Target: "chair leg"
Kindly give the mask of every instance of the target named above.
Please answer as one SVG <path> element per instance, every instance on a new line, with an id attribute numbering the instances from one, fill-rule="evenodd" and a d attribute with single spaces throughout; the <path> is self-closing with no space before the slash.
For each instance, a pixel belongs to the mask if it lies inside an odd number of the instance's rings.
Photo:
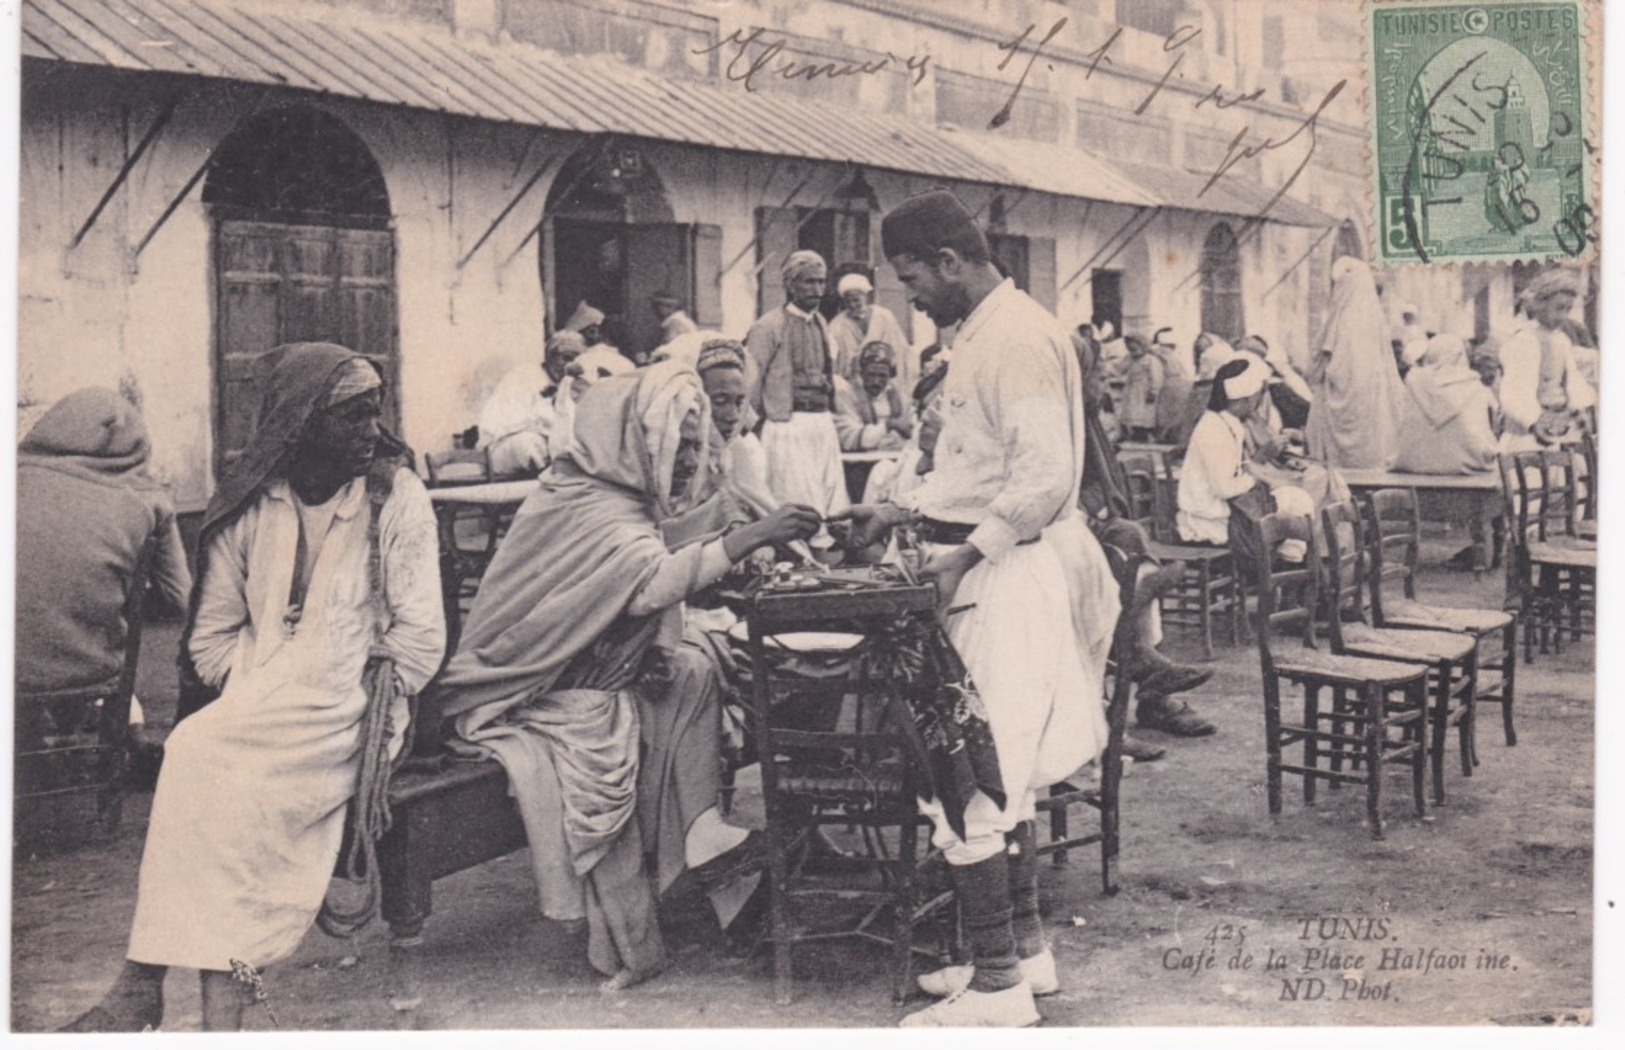
<path id="1" fill-rule="evenodd" d="M 1431 737 L 1430 756 L 1432 769 L 1434 805 L 1445 804 L 1444 767 L 1445 742 L 1448 735 L 1450 708 L 1450 677 L 1447 665 L 1435 665 L 1425 680 L 1430 683 L 1433 695 L 1431 716 L 1427 706 L 1423 706 L 1424 722 L 1431 727 Z"/>
<path id="2" fill-rule="evenodd" d="M 1332 711 L 1335 717 L 1330 722 L 1331 730 L 1334 734 L 1341 735 L 1347 731 L 1349 724 L 1344 716 L 1348 710 L 1345 687 L 1333 686 Z M 1345 747 L 1341 742 L 1333 741 L 1329 752 L 1329 765 L 1333 773 L 1342 773 Z M 1330 781 L 1330 790 L 1341 791 L 1342 784 L 1340 780 L 1335 778 Z"/>
<path id="3" fill-rule="evenodd" d="M 1265 681 L 1266 770 L 1268 810 L 1271 815 L 1280 815 L 1282 807 L 1281 735 L 1278 680 Z"/>
<path id="4" fill-rule="evenodd" d="M 1063 805 L 1052 809 L 1050 813 L 1050 823 L 1051 841 L 1064 842 L 1069 836 L 1069 827 L 1067 807 Z M 1052 852 L 1052 865 L 1057 866 L 1065 865 L 1068 861 L 1068 850 L 1061 848 Z M 1064 792 L 1057 784 L 1050 789 L 1051 798 Z"/>
<path id="5" fill-rule="evenodd" d="M 1303 724 L 1311 731 L 1304 736 L 1302 762 L 1306 769 L 1318 769 L 1317 755 L 1320 745 L 1313 733 L 1319 726 L 1319 703 L 1320 685 L 1306 682 L 1303 693 Z M 1316 803 L 1317 777 L 1305 773 L 1302 777 L 1303 804 L 1307 807 L 1313 807 Z"/>
<path id="6" fill-rule="evenodd" d="M 896 865 L 897 877 L 895 910 L 896 920 L 895 924 L 894 961 L 896 980 L 894 988 L 894 1005 L 902 1005 L 909 996 L 912 984 L 913 928 L 913 898 L 918 836 L 918 827 L 912 820 L 904 819 L 899 828 L 898 856 Z"/>
<path id="7" fill-rule="evenodd" d="M 1501 706 L 1505 742 L 1507 746 L 1516 746 L 1517 740 L 1513 719 L 1515 690 L 1517 635 L 1518 620 L 1515 615 L 1513 621 L 1504 628 L 1503 637 Z"/>
<path id="8" fill-rule="evenodd" d="M 791 951 L 788 909 L 788 868 L 782 824 L 778 814 L 770 814 L 766 827 L 768 845 L 769 907 L 771 932 L 774 948 L 774 996 L 776 1005 L 785 1006 L 792 1002 L 792 984 Z"/>
<path id="9" fill-rule="evenodd" d="M 1412 778 L 1413 804 L 1416 816 L 1423 817 L 1426 813 L 1425 772 L 1428 759 L 1427 748 L 1426 687 L 1425 678 L 1406 688 L 1411 700 L 1424 715 L 1413 722 L 1416 750 L 1412 760 Z"/>
<path id="10" fill-rule="evenodd" d="M 1210 661 L 1215 659 L 1212 635 L 1212 607 L 1211 562 L 1207 559 L 1202 559 L 1199 564 L 1199 582 L 1200 602 L 1199 616 L 1202 632 L 1204 659 Z"/>
<path id="11" fill-rule="evenodd" d="M 1382 771 L 1381 762 L 1384 734 L 1384 720 L 1381 715 L 1384 708 L 1384 699 L 1381 686 L 1367 681 L 1360 687 L 1364 706 L 1364 748 L 1365 752 L 1368 820 L 1372 838 L 1380 840 L 1384 837 L 1381 808 Z"/>
<path id="12" fill-rule="evenodd" d="M 1469 653 L 1463 672 L 1467 688 L 1462 701 L 1464 710 L 1458 726 L 1459 744 L 1463 777 L 1471 777 L 1478 762 L 1476 747 L 1476 694 L 1478 677 L 1477 666 L 1477 647 Z"/>

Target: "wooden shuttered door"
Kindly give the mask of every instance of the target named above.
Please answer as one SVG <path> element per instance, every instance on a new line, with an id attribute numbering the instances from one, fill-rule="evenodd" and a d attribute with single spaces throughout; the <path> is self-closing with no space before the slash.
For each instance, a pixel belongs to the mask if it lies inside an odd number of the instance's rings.
<path id="1" fill-rule="evenodd" d="M 719 226 L 701 224 L 693 227 L 693 286 L 692 317 L 701 328 L 719 330 L 723 327 L 722 292 L 721 288 L 722 266 L 722 231 Z"/>
<path id="2" fill-rule="evenodd" d="M 353 229 L 223 219 L 217 223 L 215 253 L 217 293 L 214 401 L 214 463 L 217 479 L 240 455 L 256 425 L 261 396 L 258 362 L 270 350 L 285 343 L 317 341 L 338 343 L 367 356 L 379 367 L 386 383 L 385 420 L 393 429 L 399 426 L 399 381 L 393 233 L 386 230 Z"/>

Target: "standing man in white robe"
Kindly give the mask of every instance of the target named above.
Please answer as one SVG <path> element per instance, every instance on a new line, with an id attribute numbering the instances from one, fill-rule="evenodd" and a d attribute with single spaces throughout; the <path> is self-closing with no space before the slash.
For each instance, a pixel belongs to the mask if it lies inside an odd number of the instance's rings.
<path id="1" fill-rule="evenodd" d="M 916 518 L 928 557 L 922 574 L 936 582 L 949 638 L 963 658 L 987 711 L 1006 797 L 1003 806 L 979 790 L 964 811 L 964 837 L 955 833 L 938 801 L 921 804 L 935 826 L 933 842 L 947 858 L 975 965 L 921 975 L 920 988 L 945 999 L 904 1019 L 905 1027 L 1024 1026 L 1039 1021 L 1032 997 L 1058 991 L 1054 960 L 1039 922 L 1034 811 L 1037 791 L 1064 779 L 1101 752 L 1108 734 L 1101 701 L 1106 658 L 1119 610 L 1116 584 L 1103 551 L 1078 508 L 1086 445 L 1080 368 L 1067 332 L 1045 309 L 999 274 L 971 213 L 946 189 L 912 197 L 886 216 L 881 229 L 885 253 L 914 304 L 939 327 L 960 324 L 952 365 L 943 384 L 942 421 L 932 471 L 911 495 L 908 508 L 886 503 L 853 508 L 854 543 L 875 542 L 887 527 Z"/>
<path id="2" fill-rule="evenodd" d="M 435 520 L 423 485 L 404 462 L 408 450 L 381 428 L 381 379 L 367 359 L 331 344 L 299 344 L 272 350 L 257 431 L 209 505 L 200 539 L 200 566 L 183 643 L 183 680 L 219 696 L 193 711 L 183 696 L 182 717 L 168 741 L 151 813 L 126 964 L 106 997 L 67 1028 L 72 1031 L 142 1031 L 163 1021 L 163 978 L 174 965 L 201 971 L 204 1030 L 237 1030 L 249 994 L 233 977 L 234 962 L 259 968 L 291 954 L 319 914 L 339 854 L 348 805 L 357 788 L 366 722 L 386 716 L 384 769 L 405 742 L 410 697 L 438 668 L 445 642 Z"/>
<path id="3" fill-rule="evenodd" d="M 827 267 L 818 253 L 803 249 L 788 256 L 781 270 L 788 302 L 757 319 L 744 340 L 751 361 L 750 405 L 762 421 L 760 435 L 767 456 L 771 493 L 779 504 L 807 504 L 828 518 L 850 508 L 834 417 L 834 385 L 826 322 L 818 307 L 824 295 Z M 826 549 L 834 545 L 826 530 L 812 540 L 813 547 Z"/>

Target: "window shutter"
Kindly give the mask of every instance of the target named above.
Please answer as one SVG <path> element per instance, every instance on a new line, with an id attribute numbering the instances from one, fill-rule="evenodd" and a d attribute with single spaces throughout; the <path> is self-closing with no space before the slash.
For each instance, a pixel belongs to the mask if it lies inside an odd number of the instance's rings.
<path id="1" fill-rule="evenodd" d="M 693 319 L 701 328 L 721 330 L 723 325 L 721 285 L 721 270 L 722 232 L 720 226 L 700 224 L 693 227 Z"/>
<path id="2" fill-rule="evenodd" d="M 756 211 L 756 272 L 758 287 L 758 317 L 783 304 L 785 299 L 780 272 L 781 265 L 798 247 L 798 212 L 792 208 L 759 207 Z"/>

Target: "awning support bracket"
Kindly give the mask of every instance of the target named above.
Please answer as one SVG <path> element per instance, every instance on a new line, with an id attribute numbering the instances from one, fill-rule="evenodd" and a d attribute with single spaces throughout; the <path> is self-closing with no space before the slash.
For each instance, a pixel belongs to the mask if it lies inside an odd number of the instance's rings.
<path id="1" fill-rule="evenodd" d="M 493 235 L 497 229 L 536 185 L 546 173 L 550 171 L 561 154 L 556 154 L 545 161 L 524 183 L 512 199 L 506 204 L 473 245 L 456 264 L 456 269 L 462 270 Z"/>
<path id="2" fill-rule="evenodd" d="M 186 93 L 186 88 L 180 88 L 168 99 L 134 149 L 125 159 L 113 180 L 69 242 L 67 251 L 71 252 L 77 248 L 121 187 L 125 184 L 136 165 L 170 122 L 179 103 Z"/>
<path id="3" fill-rule="evenodd" d="M 131 254 L 132 265 L 137 261 L 143 251 L 212 168 L 220 143 L 216 143 L 207 153 L 202 162 L 168 204 L 154 223 L 136 245 Z M 272 89 L 268 87 L 259 93 L 253 104 L 239 121 L 248 119 L 260 109 Z"/>
<path id="4" fill-rule="evenodd" d="M 759 230 L 754 238 L 742 249 L 719 271 L 718 282 L 750 253 L 759 247 L 762 234 Z M 815 172 L 810 169 L 778 206 L 779 210 L 789 207 L 811 180 Z"/>
<path id="5" fill-rule="evenodd" d="M 501 268 L 505 268 L 534 238 L 538 236 L 546 224 L 566 201 L 591 171 L 596 163 L 604 157 L 610 147 L 615 141 L 615 136 L 609 135 L 600 139 L 596 147 L 594 156 L 589 162 L 585 163 L 563 190 L 556 195 L 552 204 L 545 207 L 541 216 L 511 253 L 501 262 Z"/>

